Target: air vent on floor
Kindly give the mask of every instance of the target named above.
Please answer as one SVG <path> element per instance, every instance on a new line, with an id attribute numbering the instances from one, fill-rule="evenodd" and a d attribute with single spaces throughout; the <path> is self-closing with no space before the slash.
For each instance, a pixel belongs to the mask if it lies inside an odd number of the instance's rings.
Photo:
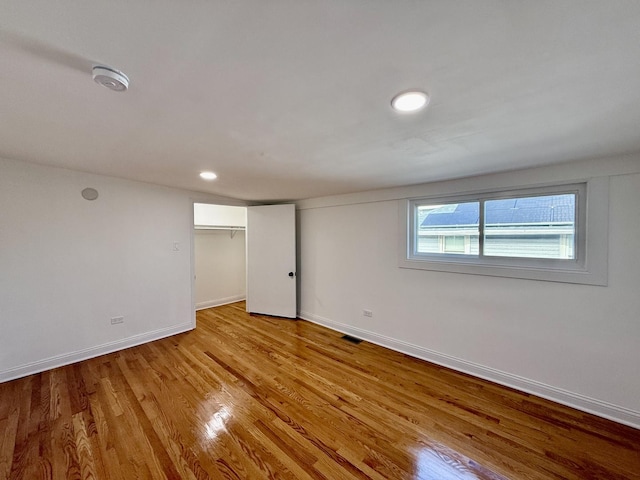
<path id="1" fill-rule="evenodd" d="M 362 341 L 363 340 L 349 335 L 345 335 L 341 337 L 341 338 L 352 343 L 357 344 L 361 343 Z"/>

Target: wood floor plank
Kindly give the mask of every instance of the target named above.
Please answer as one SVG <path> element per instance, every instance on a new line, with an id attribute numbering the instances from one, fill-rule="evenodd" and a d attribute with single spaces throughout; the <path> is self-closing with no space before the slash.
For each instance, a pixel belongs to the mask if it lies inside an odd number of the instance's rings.
<path id="1" fill-rule="evenodd" d="M 12 468 L 13 462 L 14 451 L 16 443 L 19 415 L 18 409 L 14 409 L 11 413 L 8 413 L 7 417 L 1 420 L 0 421 L 0 479 L 5 480 L 10 478 L 10 473 Z"/>
<path id="2" fill-rule="evenodd" d="M 523 393 L 488 382 L 364 342 L 355 345 L 341 339 L 341 334 L 304 321 L 245 314 L 243 302 L 198 312 L 198 327 L 193 331 L 43 373 L 0 384 L 0 480 L 17 479 L 236 479 L 338 480 L 359 479 L 437 479 L 441 480 L 568 479 L 640 480 L 640 431 Z"/>

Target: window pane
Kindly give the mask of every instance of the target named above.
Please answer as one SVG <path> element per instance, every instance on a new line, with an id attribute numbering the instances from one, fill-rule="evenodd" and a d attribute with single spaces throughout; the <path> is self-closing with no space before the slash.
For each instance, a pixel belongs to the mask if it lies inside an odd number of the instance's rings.
<path id="1" fill-rule="evenodd" d="M 444 249 L 446 253 L 464 253 L 465 249 L 465 236 L 460 235 L 450 236 L 444 236 Z"/>
<path id="2" fill-rule="evenodd" d="M 416 210 L 417 233 L 416 244 L 416 253 L 437 254 L 472 255 L 478 255 L 479 221 L 479 202 L 464 203 L 441 205 L 417 205 Z"/>
<path id="3" fill-rule="evenodd" d="M 576 194 L 553 195 L 492 200 L 485 201 L 484 256 L 491 256 L 527 258 L 575 259 L 575 208 Z"/>

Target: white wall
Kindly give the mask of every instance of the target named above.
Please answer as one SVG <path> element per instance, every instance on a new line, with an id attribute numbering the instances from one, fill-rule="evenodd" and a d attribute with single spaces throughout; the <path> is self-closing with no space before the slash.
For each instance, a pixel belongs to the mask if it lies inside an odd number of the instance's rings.
<path id="1" fill-rule="evenodd" d="M 247 216 L 246 207 L 223 205 L 206 204 L 196 203 L 194 206 L 194 225 L 231 226 L 246 227 L 246 218 Z"/>
<path id="2" fill-rule="evenodd" d="M 640 155 L 438 183 L 308 200 L 298 203 L 300 304 L 300 317 L 433 361 L 640 427 L 640 383 L 638 373 L 640 362 Z M 398 268 L 398 199 L 412 197 L 569 180 L 580 180 L 610 174 L 609 225 L 609 285 L 605 287 L 404 269 Z M 362 309 L 373 310 L 373 318 L 363 317 Z"/>
<path id="3" fill-rule="evenodd" d="M 192 200 L 187 192 L 106 177 L 0 159 L 0 381 L 180 332 L 194 327 L 191 286 L 191 264 Z M 96 188 L 101 196 L 95 201 L 85 201 L 79 192 L 86 187 Z M 124 315 L 124 324 L 111 325 L 110 318 Z M 174 251 L 174 242 L 178 242 L 179 251 Z"/>
<path id="4" fill-rule="evenodd" d="M 208 308 L 214 306 L 246 299 L 246 264 L 245 231 L 235 231 L 233 239 L 229 230 L 199 230 L 195 229 L 194 233 L 195 279 L 196 309 Z"/>

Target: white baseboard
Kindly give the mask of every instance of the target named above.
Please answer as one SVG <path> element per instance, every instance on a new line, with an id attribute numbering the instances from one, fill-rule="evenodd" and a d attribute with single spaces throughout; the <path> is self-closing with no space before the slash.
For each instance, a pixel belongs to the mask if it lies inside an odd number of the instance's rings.
<path id="1" fill-rule="evenodd" d="M 533 380 L 444 354 L 399 340 L 369 331 L 330 320 L 302 310 L 298 316 L 303 319 L 326 327 L 417 358 L 446 367 L 525 392 L 589 413 L 629 426 L 640 429 L 640 412 L 558 388 Z"/>
<path id="2" fill-rule="evenodd" d="M 240 294 L 242 295 L 237 295 L 223 298 L 219 299 L 196 303 L 195 307 L 195 311 L 209 308 L 228 304 L 233 303 L 240 301 L 246 300 L 246 294 Z"/>
<path id="3" fill-rule="evenodd" d="M 63 366 L 139 345 L 145 343 L 188 331 L 196 328 L 193 322 L 189 322 L 132 336 L 124 339 L 111 342 L 70 353 L 59 355 L 6 370 L 0 372 L 0 383 Z"/>

